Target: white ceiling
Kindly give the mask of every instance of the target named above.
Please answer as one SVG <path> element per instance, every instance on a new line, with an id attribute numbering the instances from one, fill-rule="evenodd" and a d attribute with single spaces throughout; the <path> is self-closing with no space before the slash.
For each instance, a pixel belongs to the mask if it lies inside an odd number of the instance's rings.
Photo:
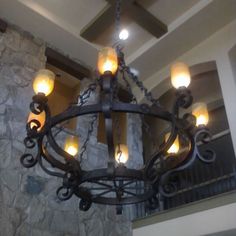
<path id="1" fill-rule="evenodd" d="M 236 0 L 139 0 L 139 3 L 158 18 L 168 25 L 168 33 L 159 39 L 155 38 L 132 21 L 126 26 L 130 31 L 131 35 L 126 44 L 126 53 L 127 61 L 131 66 L 139 71 L 142 80 L 146 80 L 164 66 L 168 64 L 176 58 L 202 41 L 231 21 L 236 18 Z M 96 63 L 98 46 L 87 41 L 80 37 L 80 30 L 84 27 L 102 10 L 107 6 L 106 0 L 0 0 L 0 17 L 11 23 L 19 26 L 25 30 L 30 32 L 34 35 L 43 39 L 50 44 L 63 51 L 71 57 L 81 61 L 85 64 L 91 67 L 95 67 Z"/>
<path id="2" fill-rule="evenodd" d="M 202 0 L 143 0 L 139 0 L 138 2 L 151 13 L 166 24 L 169 25 L 175 20 L 196 4 Z"/>

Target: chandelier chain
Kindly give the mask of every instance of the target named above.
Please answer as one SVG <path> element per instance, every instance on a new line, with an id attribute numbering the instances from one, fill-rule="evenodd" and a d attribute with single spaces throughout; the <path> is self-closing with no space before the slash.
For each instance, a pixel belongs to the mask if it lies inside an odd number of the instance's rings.
<path id="1" fill-rule="evenodd" d="M 139 80 L 137 76 L 132 72 L 128 66 L 126 66 L 125 70 L 128 75 L 133 81 L 137 86 L 144 94 L 146 99 L 156 106 L 160 107 L 160 101 L 159 103 L 158 99 L 155 99 L 150 91 L 148 91 L 148 89 L 144 86 L 143 82 Z"/>
<path id="2" fill-rule="evenodd" d="M 78 106 L 82 106 L 86 103 L 88 99 L 91 95 L 91 93 L 95 91 L 97 87 L 97 83 L 93 83 L 89 85 L 88 89 L 86 89 L 80 96 L 79 94 L 79 99 Z"/>
<path id="3" fill-rule="evenodd" d="M 89 127 L 87 135 L 85 140 L 81 148 L 81 151 L 79 157 L 79 159 L 82 163 L 84 153 L 86 152 L 88 143 L 92 134 L 94 130 L 94 125 L 97 120 L 98 116 L 97 114 L 94 114 L 92 117 Z"/>
<path id="4" fill-rule="evenodd" d="M 138 76 L 134 74 L 131 70 L 129 66 L 127 66 L 124 58 L 124 54 L 120 45 L 117 45 L 116 48 L 117 54 L 118 52 L 119 61 L 119 65 L 121 69 L 121 71 L 126 72 L 126 73 L 130 79 L 134 82 L 141 91 L 142 92 L 143 92 L 146 99 L 154 105 L 158 107 L 161 107 L 161 105 L 158 99 L 155 99 L 152 94 L 145 86 L 142 81 L 139 80 Z"/>
<path id="5" fill-rule="evenodd" d="M 120 146 L 121 144 L 121 129 L 119 119 L 119 115 L 117 114 L 115 114 L 115 124 L 117 139 L 117 147 L 118 147 L 116 151 L 116 154 L 118 155 L 118 159 L 120 163 L 120 160 L 122 153 Z"/>
<path id="6" fill-rule="evenodd" d="M 132 91 L 132 89 L 129 82 L 128 81 L 125 76 L 125 73 L 122 69 L 122 78 L 124 81 L 126 85 L 126 87 L 129 93 L 132 97 L 132 102 L 136 104 L 138 103 L 136 98 Z"/>
<path id="7" fill-rule="evenodd" d="M 120 29 L 120 25 L 121 11 L 122 0 L 117 0 L 116 2 L 115 17 L 115 42 L 117 42 Z"/>

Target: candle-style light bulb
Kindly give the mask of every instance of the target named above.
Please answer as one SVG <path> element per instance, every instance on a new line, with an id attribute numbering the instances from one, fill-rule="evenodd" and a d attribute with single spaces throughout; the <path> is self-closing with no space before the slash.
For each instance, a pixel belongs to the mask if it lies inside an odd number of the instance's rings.
<path id="1" fill-rule="evenodd" d="M 70 135 L 70 136 L 67 137 L 65 142 L 64 149 L 66 152 L 72 156 L 74 156 L 78 153 L 79 149 L 79 141 L 78 137 Z"/>
<path id="2" fill-rule="evenodd" d="M 189 85 L 191 81 L 191 79 L 190 72 L 188 67 L 185 63 L 179 62 L 175 62 L 171 67 L 171 82 L 174 88 L 178 89 L 182 87 L 183 87 L 187 88 Z"/>
<path id="3" fill-rule="evenodd" d="M 129 157 L 128 146 L 124 144 L 120 144 L 116 146 L 115 151 L 115 158 L 116 162 L 120 164 L 120 163 L 125 164 L 128 160 Z"/>
<path id="4" fill-rule="evenodd" d="M 118 66 L 118 60 L 116 50 L 110 47 L 105 47 L 99 51 L 98 58 L 98 69 L 100 74 L 103 74 L 108 71 L 112 73 L 113 74 L 115 74 L 117 70 Z"/>
<path id="5" fill-rule="evenodd" d="M 51 71 L 46 69 L 42 69 L 38 71 L 35 77 L 33 84 L 33 88 L 36 94 L 41 93 L 45 94 L 45 96 L 48 96 L 53 90 L 54 86 L 55 74 Z"/>
<path id="6" fill-rule="evenodd" d="M 167 153 L 172 154 L 177 154 L 179 150 L 179 139 L 178 134 L 177 136 L 170 148 L 167 150 Z M 165 136 L 165 141 L 166 143 L 169 138 L 170 134 L 170 133 L 167 133 Z"/>
<path id="7" fill-rule="evenodd" d="M 207 105 L 205 103 L 201 102 L 193 104 L 192 109 L 192 113 L 196 118 L 196 126 L 202 126 L 200 125 L 206 126 L 208 124 L 209 120 L 209 116 L 207 108 Z"/>

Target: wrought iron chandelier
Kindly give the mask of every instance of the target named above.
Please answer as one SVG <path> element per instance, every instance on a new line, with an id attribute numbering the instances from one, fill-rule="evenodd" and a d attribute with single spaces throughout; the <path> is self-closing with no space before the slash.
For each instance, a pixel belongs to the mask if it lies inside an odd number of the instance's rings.
<path id="1" fill-rule="evenodd" d="M 33 156 L 30 152 L 22 155 L 21 162 L 24 167 L 29 168 L 39 164 L 44 171 L 48 174 L 62 179 L 62 186 L 58 188 L 57 193 L 60 200 L 68 200 L 74 195 L 81 199 L 80 204 L 80 209 L 85 211 L 89 209 L 92 203 L 115 205 L 133 204 L 146 201 L 153 207 L 157 206 L 159 196 L 172 197 L 176 192 L 176 186 L 171 180 L 172 175 L 189 167 L 197 158 L 206 163 L 214 162 L 215 156 L 214 151 L 210 150 L 200 153 L 198 145 L 202 142 L 209 142 L 211 137 L 210 133 L 206 126 L 209 119 L 205 103 L 198 103 L 193 105 L 192 113 L 186 113 L 182 116 L 183 111 L 192 105 L 193 99 L 191 93 L 187 88 L 191 80 L 188 66 L 180 61 L 171 66 L 171 81 L 176 91 L 176 95 L 171 112 L 161 106 L 158 100 L 154 98 L 139 79 L 126 64 L 120 44 L 116 44 L 115 48 L 107 47 L 99 51 L 98 62 L 99 77 L 80 95 L 78 104 L 73 104 L 60 114 L 51 117 L 47 96 L 53 91 L 55 76 L 53 72 L 44 69 L 38 72 L 33 83 L 33 88 L 36 94 L 32 99 L 30 106 L 31 112 L 26 126 L 27 136 L 24 141 L 26 147 L 30 149 L 37 148 L 37 154 Z M 170 124 L 171 128 L 170 132 L 166 134 L 162 143 L 156 148 L 156 152 L 149 157 L 142 160 L 143 164 L 142 168 L 127 168 L 126 163 L 129 158 L 129 149 L 126 143 L 122 143 L 118 138 L 115 144 L 114 139 L 114 116 L 119 113 L 131 113 L 158 118 Z M 105 121 L 105 129 L 108 157 L 99 157 L 107 160 L 107 164 L 104 168 L 89 170 L 84 169 L 81 160 L 87 146 L 99 114 L 103 114 Z M 77 136 L 71 135 L 66 139 L 64 147 L 58 144 L 56 137 L 58 133 L 54 129 L 62 131 L 64 121 L 90 114 L 92 119 L 86 140 L 80 148 Z M 135 83 L 139 89 L 143 92 L 148 104 L 139 104 L 132 91 L 131 83 Z M 130 99 L 127 103 L 119 100 L 118 91 L 122 80 Z M 99 97 L 95 104 L 87 104 L 92 93 L 98 93 Z M 117 1 L 116 21 L 119 25 L 120 11 L 120 1 Z"/>

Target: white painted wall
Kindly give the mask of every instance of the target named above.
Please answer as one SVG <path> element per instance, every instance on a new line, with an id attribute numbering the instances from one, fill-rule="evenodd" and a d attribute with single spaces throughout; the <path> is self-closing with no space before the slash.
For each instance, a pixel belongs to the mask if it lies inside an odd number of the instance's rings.
<path id="1" fill-rule="evenodd" d="M 177 218 L 150 225 L 139 228 L 133 230 L 133 236 L 192 236 L 196 236 L 212 234 L 218 232 L 226 231 L 236 229 L 236 203 L 231 204 L 207 210 L 192 214 Z"/>

